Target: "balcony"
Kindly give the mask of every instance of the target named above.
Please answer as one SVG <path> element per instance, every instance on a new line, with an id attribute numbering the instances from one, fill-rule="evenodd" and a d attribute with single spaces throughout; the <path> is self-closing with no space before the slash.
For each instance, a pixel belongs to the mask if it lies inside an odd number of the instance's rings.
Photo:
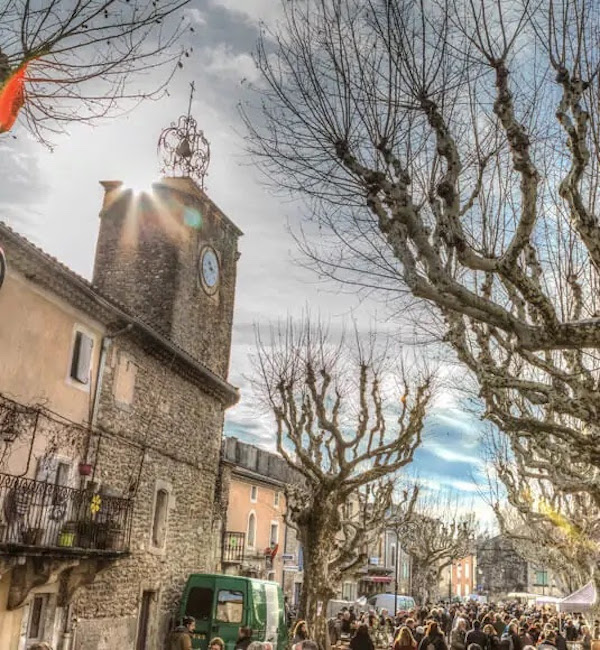
<path id="1" fill-rule="evenodd" d="M 224 535 L 222 553 L 222 562 L 225 564 L 241 565 L 244 559 L 245 533 L 227 531 Z"/>
<path id="2" fill-rule="evenodd" d="M 130 540 L 133 504 L 132 500 L 95 493 L 89 490 L 77 489 L 0 473 L 0 551 L 23 555 L 80 556 L 118 556 L 128 553 Z"/>

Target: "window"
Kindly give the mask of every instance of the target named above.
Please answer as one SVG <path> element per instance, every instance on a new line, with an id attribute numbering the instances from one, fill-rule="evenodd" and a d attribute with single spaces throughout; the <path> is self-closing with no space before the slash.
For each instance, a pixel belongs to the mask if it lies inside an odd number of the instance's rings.
<path id="1" fill-rule="evenodd" d="M 462 586 L 459 582 L 456 586 L 456 595 L 459 597 L 463 596 L 462 595 Z"/>
<path id="2" fill-rule="evenodd" d="M 126 405 L 131 405 L 133 402 L 135 383 L 137 372 L 137 367 L 131 357 L 125 353 L 120 353 L 116 374 L 116 378 L 113 387 L 113 395 L 117 404 Z"/>
<path id="3" fill-rule="evenodd" d="M 70 378 L 75 381 L 81 384 L 88 385 L 90 381 L 90 375 L 93 344 L 94 343 L 92 337 L 78 330 L 75 334 L 71 359 Z"/>
<path id="4" fill-rule="evenodd" d="M 274 507 L 279 508 L 280 502 L 280 492 L 278 491 L 276 491 L 274 495 Z"/>
<path id="5" fill-rule="evenodd" d="M 402 576 L 405 580 L 406 579 L 409 577 L 409 566 L 408 561 L 405 561 L 402 566 Z"/>
<path id="6" fill-rule="evenodd" d="M 465 566 L 464 575 L 467 580 L 469 578 L 470 568 L 469 561 L 465 562 Z"/>
<path id="7" fill-rule="evenodd" d="M 45 612 L 48 600 L 48 594 L 41 594 L 33 597 L 29 610 L 29 616 L 27 632 L 27 641 L 30 642 L 38 640 L 41 640 L 44 635 L 44 622 Z"/>
<path id="8" fill-rule="evenodd" d="M 396 544 L 392 543 L 390 547 L 390 566 L 395 568 L 396 566 Z"/>
<path id="9" fill-rule="evenodd" d="M 548 575 L 546 570 L 536 570 L 535 573 L 535 586 L 548 586 Z"/>
<path id="10" fill-rule="evenodd" d="M 71 469 L 71 464 L 66 462 L 58 461 L 56 467 L 55 477 L 54 482 L 55 488 L 52 501 L 53 505 L 57 505 L 61 503 L 65 503 L 65 510 L 66 508 L 66 496 L 62 490 L 62 494 L 60 488 L 67 486 L 68 487 Z"/>
<path id="11" fill-rule="evenodd" d="M 156 493 L 153 523 L 152 530 L 152 543 L 154 547 L 163 548 L 165 544 L 166 538 L 167 521 L 168 511 L 169 492 L 165 489 L 158 489 Z"/>
<path id="12" fill-rule="evenodd" d="M 276 575 L 274 571 L 270 571 L 267 575 L 267 580 L 270 581 L 275 581 L 275 579 Z"/>
<path id="13" fill-rule="evenodd" d="M 255 547 L 256 537 L 256 515 L 252 511 L 248 517 L 247 538 L 247 546 L 251 548 Z"/>
<path id="14" fill-rule="evenodd" d="M 206 587 L 193 587 L 188 594 L 186 605 L 186 615 L 194 617 L 197 620 L 208 620 L 212 617 L 213 595 L 213 590 Z"/>
<path id="15" fill-rule="evenodd" d="M 138 623 L 138 631 L 136 645 L 136 650 L 146 650 L 148 641 L 149 631 L 152 615 L 153 606 L 152 605 L 156 600 L 156 592 L 152 591 L 143 591 Z"/>
<path id="16" fill-rule="evenodd" d="M 243 618 L 243 593 L 238 591 L 220 590 L 217 597 L 217 606 L 216 617 L 218 621 L 230 623 L 241 623 Z"/>
<path id="17" fill-rule="evenodd" d="M 258 487 L 254 485 L 251 486 L 250 495 L 250 501 L 254 503 L 258 502 L 257 501 L 258 491 Z"/>
<path id="18" fill-rule="evenodd" d="M 273 522 L 271 523 L 270 532 L 270 537 L 269 541 L 271 546 L 273 546 L 278 543 L 278 528 L 279 526 L 277 522 Z"/>
<path id="19" fill-rule="evenodd" d="M 345 581 L 342 586 L 342 599 L 348 601 L 355 601 L 355 583 L 347 581 Z"/>

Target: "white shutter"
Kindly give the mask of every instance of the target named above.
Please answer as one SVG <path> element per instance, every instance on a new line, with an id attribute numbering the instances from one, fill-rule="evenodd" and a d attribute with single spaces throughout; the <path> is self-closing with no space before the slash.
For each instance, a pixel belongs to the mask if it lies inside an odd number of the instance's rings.
<path id="1" fill-rule="evenodd" d="M 88 384 L 90 379 L 90 370 L 93 345 L 94 341 L 91 337 L 77 330 L 74 343 L 71 368 L 71 377 L 83 384 Z"/>

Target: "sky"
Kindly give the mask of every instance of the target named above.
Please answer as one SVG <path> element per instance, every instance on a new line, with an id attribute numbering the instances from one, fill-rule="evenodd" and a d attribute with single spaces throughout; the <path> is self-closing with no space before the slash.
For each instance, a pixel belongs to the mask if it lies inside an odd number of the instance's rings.
<path id="1" fill-rule="evenodd" d="M 260 80 L 251 55 L 257 39 L 258 20 L 273 24 L 280 14 L 279 0 L 195 0 L 186 13 L 194 26 L 193 53 L 169 86 L 169 95 L 158 102 L 147 102 L 122 118 L 101 123 L 94 127 L 72 124 L 65 135 L 53 137 L 52 152 L 33 139 L 22 126 L 17 126 L 14 138 L 0 135 L 0 219 L 87 278 L 91 277 L 102 190 L 99 181 L 116 179 L 137 187 L 147 187 L 158 175 L 157 141 L 161 130 L 187 110 L 190 82 L 194 80 L 196 89 L 192 111 L 211 144 L 211 161 L 206 184 L 208 194 L 245 234 L 240 241 L 241 258 L 239 262 L 230 381 L 241 389 L 241 402 L 227 413 L 225 433 L 267 448 L 274 448 L 273 428 L 269 416 L 259 409 L 249 381 L 251 368 L 248 358 L 254 351 L 254 327 L 301 314 L 307 307 L 337 327 L 352 318 L 365 328 L 381 320 L 389 331 L 398 325 L 389 319 L 381 303 L 360 299 L 356 294 L 322 282 L 299 262 L 301 257 L 291 233 L 302 222 L 302 207 L 276 196 L 265 187 L 243 149 L 243 127 L 236 106 L 244 91 L 244 80 L 255 82 Z M 462 408 L 459 398 L 446 391 L 429 417 L 424 442 L 415 459 L 414 469 L 431 493 L 450 489 L 461 493 L 465 509 L 474 508 L 484 518 L 490 517 L 474 481 L 482 478 L 481 425 L 475 416 Z M 460 370 L 455 367 L 449 369 L 450 376 Z"/>

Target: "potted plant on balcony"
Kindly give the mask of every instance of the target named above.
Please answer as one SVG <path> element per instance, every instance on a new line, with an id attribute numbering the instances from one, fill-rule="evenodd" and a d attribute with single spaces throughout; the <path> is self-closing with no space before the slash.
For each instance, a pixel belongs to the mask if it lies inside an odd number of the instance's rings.
<path id="1" fill-rule="evenodd" d="M 78 527 L 77 526 L 77 522 L 74 521 L 70 521 L 65 523 L 58 536 L 58 540 L 57 545 L 60 547 L 73 547 L 75 542 L 76 535 Z"/>

